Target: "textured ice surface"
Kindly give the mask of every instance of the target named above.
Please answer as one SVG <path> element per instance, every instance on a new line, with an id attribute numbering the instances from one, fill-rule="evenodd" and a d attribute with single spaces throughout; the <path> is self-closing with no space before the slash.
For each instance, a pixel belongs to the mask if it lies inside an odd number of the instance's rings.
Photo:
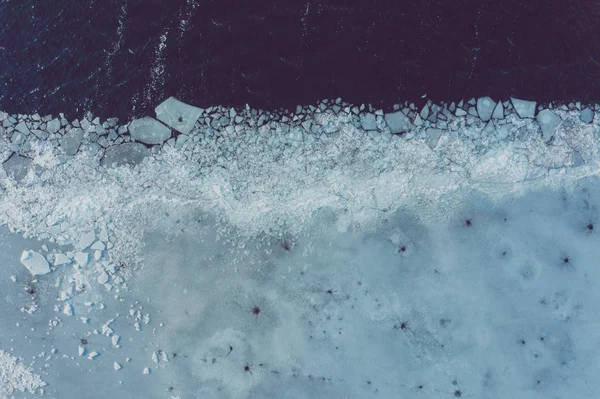
<path id="1" fill-rule="evenodd" d="M 63 126 L 57 136 L 81 127 L 80 149 L 67 158 L 62 144 L 27 136 L 31 146 L 17 149 L 44 170 L 19 183 L 0 178 L 0 221 L 11 228 L 0 228 L 0 350 L 21 358 L 33 391 L 45 380 L 45 397 L 110 398 L 380 398 L 417 397 L 540 398 L 557 397 L 592 398 L 600 395 L 597 336 L 598 236 L 598 123 L 582 120 L 577 106 L 557 107 L 552 112 L 562 119 L 549 143 L 538 120 L 523 119 L 508 101 L 494 106 L 491 120 L 484 121 L 474 99 L 450 107 L 429 103 L 421 109 L 409 103 L 393 114 L 333 102 L 279 117 L 263 111 L 208 108 L 183 142 L 173 138 L 151 149 L 132 140 L 127 127 L 88 116 Z M 32 250 L 57 267 L 51 274 L 34 276 L 20 263 L 21 252 Z M 4 161 L 16 150 L 11 139 L 21 118 L 33 127 L 39 117 L 14 117 L 0 143 Z M 9 397 L 38 397 L 18 391 L 18 378 L 3 372 L 0 355 L 0 379 L 10 375 Z M 99 137 L 107 137 L 108 147 L 101 146 Z M 113 161 L 123 168 L 103 168 Z"/>
<path id="2" fill-rule="evenodd" d="M 143 117 L 145 118 L 136 119 L 131 122 L 129 126 L 129 130 L 132 137 L 138 141 L 147 144 L 160 144 L 167 140 L 171 135 L 170 129 L 161 123 L 154 119 L 149 117 Z"/>

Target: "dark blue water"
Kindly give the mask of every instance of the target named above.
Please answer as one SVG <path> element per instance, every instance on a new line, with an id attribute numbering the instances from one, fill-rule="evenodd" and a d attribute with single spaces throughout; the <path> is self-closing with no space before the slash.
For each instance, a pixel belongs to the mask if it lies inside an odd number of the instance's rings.
<path id="1" fill-rule="evenodd" d="M 102 116 L 132 117 L 151 113 L 155 105 L 170 95 L 198 105 L 250 106 L 273 110 L 340 96 L 349 102 L 388 106 L 401 100 L 418 101 L 423 93 L 435 101 L 485 95 L 505 99 L 510 95 L 546 101 L 600 101 L 600 42 L 596 39 L 600 30 L 600 7 L 593 2 L 453 1 L 312 1 L 98 0 L 76 1 L 54 0 L 0 0 L 0 109 L 16 113 L 64 113 L 77 118 L 86 109 Z"/>

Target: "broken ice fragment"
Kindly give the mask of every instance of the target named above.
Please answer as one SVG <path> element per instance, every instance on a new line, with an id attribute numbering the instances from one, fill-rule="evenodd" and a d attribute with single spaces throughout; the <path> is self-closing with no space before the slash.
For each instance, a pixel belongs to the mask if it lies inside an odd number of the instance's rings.
<path id="1" fill-rule="evenodd" d="M 78 243 L 78 249 L 82 250 L 88 248 L 94 241 L 96 237 L 94 232 L 93 230 L 81 236 Z"/>
<path id="2" fill-rule="evenodd" d="M 101 241 L 96 241 L 91 247 L 91 249 L 96 250 L 103 251 L 105 248 L 105 244 Z"/>
<path id="3" fill-rule="evenodd" d="M 88 359 L 92 360 L 98 356 L 100 354 L 94 351 L 93 351 L 89 353 L 88 358 Z"/>
<path id="4" fill-rule="evenodd" d="M 594 117 L 594 112 L 588 107 L 589 108 L 585 108 L 580 114 L 580 120 L 583 122 L 588 124 L 592 122 Z"/>
<path id="5" fill-rule="evenodd" d="M 369 113 L 360 115 L 360 119 L 361 125 L 364 130 L 376 130 L 377 126 L 376 123 L 376 118 L 374 114 Z"/>
<path id="6" fill-rule="evenodd" d="M 427 137 L 426 140 L 427 145 L 432 149 L 436 146 L 442 133 L 441 129 L 430 128 L 426 130 Z"/>
<path id="7" fill-rule="evenodd" d="M 536 105 L 536 101 L 529 101 L 516 99 L 511 97 L 511 101 L 513 106 L 519 117 L 524 118 L 533 118 L 535 114 Z"/>
<path id="8" fill-rule="evenodd" d="M 60 121 L 57 119 L 53 119 L 47 123 L 46 128 L 47 132 L 51 134 L 56 133 L 60 128 Z"/>
<path id="9" fill-rule="evenodd" d="M 170 97 L 155 108 L 156 115 L 157 119 L 174 129 L 184 134 L 189 135 L 195 124 L 202 115 L 204 111 L 201 109 L 184 103 L 173 97 Z"/>
<path id="10" fill-rule="evenodd" d="M 546 141 L 550 139 L 554 134 L 557 127 L 561 121 L 560 117 L 556 115 L 551 111 L 546 109 L 538 113 L 537 118 L 536 118 L 540 127 L 542 131 L 542 135 Z"/>
<path id="11" fill-rule="evenodd" d="M 44 275 L 50 273 L 51 271 L 50 267 L 44 256 L 34 251 L 31 250 L 27 251 L 23 251 L 21 256 L 20 261 L 30 272 L 33 275 Z"/>
<path id="12" fill-rule="evenodd" d="M 152 356 L 152 360 L 153 362 L 158 364 L 159 362 L 158 354 L 155 350 L 155 352 L 153 352 Z"/>
<path id="13" fill-rule="evenodd" d="M 143 374 L 145 375 L 149 375 L 150 373 L 150 369 L 146 367 L 146 368 L 143 369 Z"/>
<path id="14" fill-rule="evenodd" d="M 79 346 L 78 349 L 78 354 L 79 356 L 83 356 L 85 353 L 85 348 L 81 346 Z"/>
<path id="15" fill-rule="evenodd" d="M 63 314 L 70 316 L 72 316 L 74 315 L 74 311 L 72 305 L 66 302 L 63 308 Z"/>
<path id="16" fill-rule="evenodd" d="M 101 271 L 103 272 L 98 276 L 97 281 L 99 282 L 97 283 L 104 284 L 107 282 L 108 282 L 109 277 L 107 273 L 105 271 Z"/>
<path id="17" fill-rule="evenodd" d="M 384 119 L 390 129 L 392 134 L 396 134 L 406 132 L 410 129 L 410 121 L 406 115 L 400 111 L 395 112 L 384 115 Z"/>
<path id="18" fill-rule="evenodd" d="M 119 342 L 120 338 L 120 336 L 118 335 L 113 335 L 111 338 L 112 344 L 113 346 L 117 346 Z"/>
<path id="19" fill-rule="evenodd" d="M 29 135 L 31 132 L 24 121 L 21 121 L 15 128 L 15 129 L 25 135 Z"/>
<path id="20" fill-rule="evenodd" d="M 129 126 L 129 130 L 130 134 L 134 139 L 143 143 L 152 145 L 157 144 L 161 144 L 167 140 L 171 135 L 171 131 L 169 128 L 158 121 L 150 117 L 145 117 L 140 119 L 136 119 L 131 122 Z"/>
<path id="21" fill-rule="evenodd" d="M 496 104 L 490 97 L 482 97 L 477 100 L 477 112 L 482 120 L 486 122 L 490 120 Z"/>
<path id="22" fill-rule="evenodd" d="M 115 371 L 117 371 L 121 369 L 122 367 L 119 363 L 115 362 L 114 361 L 113 366 Z"/>

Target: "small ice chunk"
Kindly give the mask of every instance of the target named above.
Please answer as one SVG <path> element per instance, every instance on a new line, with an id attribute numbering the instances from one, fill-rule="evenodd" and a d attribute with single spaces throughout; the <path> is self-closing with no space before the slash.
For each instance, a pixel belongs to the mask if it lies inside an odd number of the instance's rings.
<path id="1" fill-rule="evenodd" d="M 588 107 L 587 106 L 580 114 L 580 120 L 585 123 L 590 124 L 588 123 L 592 123 L 594 116 L 594 112 Z"/>
<path id="2" fill-rule="evenodd" d="M 364 130 L 376 130 L 377 128 L 376 119 L 375 115 L 370 113 L 368 113 L 360 115 L 360 119 L 361 125 Z"/>
<path id="3" fill-rule="evenodd" d="M 536 101 L 529 101 L 517 99 L 511 97 L 511 101 L 513 106 L 519 117 L 524 118 L 533 118 L 535 114 L 536 106 Z"/>
<path id="4" fill-rule="evenodd" d="M 155 108 L 156 115 L 157 119 L 174 129 L 184 134 L 189 135 L 195 124 L 202 115 L 204 111 L 201 109 L 184 103 L 173 97 L 170 97 Z"/>
<path id="5" fill-rule="evenodd" d="M 57 119 L 53 119 L 47 123 L 46 128 L 47 132 L 51 134 L 55 133 L 60 129 L 61 125 L 59 120 Z"/>
<path id="6" fill-rule="evenodd" d="M 113 366 L 115 371 L 117 371 L 121 369 L 122 367 L 119 363 L 115 362 L 114 361 Z"/>
<path id="7" fill-rule="evenodd" d="M 158 364 L 159 363 L 159 359 L 158 354 L 155 350 L 155 352 L 153 352 L 152 356 L 152 360 L 153 362 Z"/>
<path id="8" fill-rule="evenodd" d="M 11 275 L 10 278 L 12 282 L 16 283 L 17 279 L 15 275 Z"/>
<path id="9" fill-rule="evenodd" d="M 81 144 L 83 137 L 83 130 L 79 128 L 73 128 L 59 140 L 60 145 L 64 150 L 66 154 L 71 156 L 76 154 Z"/>
<path id="10" fill-rule="evenodd" d="M 442 133 L 441 129 L 430 128 L 426 130 L 426 136 L 427 134 L 426 141 L 427 145 L 432 149 L 436 146 Z"/>
<path id="11" fill-rule="evenodd" d="M 21 256 L 20 261 L 30 272 L 33 275 L 43 275 L 47 274 L 51 272 L 50 266 L 44 256 L 34 251 L 31 250 L 27 251 L 23 251 Z"/>
<path id="12" fill-rule="evenodd" d="M 397 111 L 397 112 L 385 114 L 384 119 L 390 129 L 392 134 L 396 134 L 406 132 L 410 130 L 410 121 L 406 115 L 402 111 Z"/>
<path id="13" fill-rule="evenodd" d="M 74 258 L 76 262 L 80 267 L 84 267 L 88 264 L 89 260 L 89 254 L 87 253 L 81 252 L 77 252 L 74 256 Z"/>
<path id="14" fill-rule="evenodd" d="M 70 316 L 72 316 L 74 315 L 74 311 L 72 305 L 69 303 L 65 303 L 64 307 L 63 308 L 63 314 Z"/>
<path id="15" fill-rule="evenodd" d="M 96 250 L 102 251 L 106 248 L 104 243 L 101 241 L 96 241 L 91 247 L 91 249 Z"/>
<path id="16" fill-rule="evenodd" d="M 104 271 L 102 271 L 100 275 L 99 275 L 97 279 L 98 283 L 103 284 L 107 283 L 109 278 L 108 274 Z"/>
<path id="17" fill-rule="evenodd" d="M 23 121 L 16 125 L 15 129 L 25 135 L 27 135 L 31 134 L 31 132 L 24 121 Z"/>
<path id="18" fill-rule="evenodd" d="M 96 238 L 95 233 L 93 230 L 81 236 L 78 242 L 78 249 L 82 250 L 88 248 L 95 240 Z"/>
<path id="19" fill-rule="evenodd" d="M 54 255 L 54 266 L 56 266 L 70 263 L 71 261 L 71 259 L 64 254 L 60 253 L 58 253 Z"/>
<path id="20" fill-rule="evenodd" d="M 548 109 L 540 111 L 536 118 L 541 129 L 542 130 L 542 134 L 545 140 L 549 140 L 553 136 L 556 129 L 561 122 L 561 118 Z"/>
<path id="21" fill-rule="evenodd" d="M 161 144 L 171 137 L 171 130 L 160 122 L 150 117 L 143 117 L 145 118 L 136 119 L 131 122 L 129 126 L 129 131 L 132 138 L 143 143 L 152 145 Z"/>
<path id="22" fill-rule="evenodd" d="M 120 336 L 118 335 L 113 335 L 111 338 L 112 344 L 113 346 L 117 346 L 119 342 L 120 338 Z"/>
<path id="23" fill-rule="evenodd" d="M 149 375 L 150 373 L 150 368 L 147 367 L 143 369 L 143 374 L 145 375 Z"/>
<path id="24" fill-rule="evenodd" d="M 97 249 L 94 253 L 94 258 L 96 261 L 100 261 L 98 260 L 102 259 L 102 251 L 98 250 Z"/>
<path id="25" fill-rule="evenodd" d="M 85 348 L 81 346 L 79 346 L 78 349 L 78 354 L 79 356 L 83 356 L 85 353 Z"/>
<path id="26" fill-rule="evenodd" d="M 429 106 L 430 105 L 426 104 L 425 105 L 420 112 L 420 115 L 423 120 L 425 120 L 428 118 L 429 114 Z"/>
<path id="27" fill-rule="evenodd" d="M 457 108 L 455 114 L 458 117 L 466 116 L 467 114 L 467 112 L 461 108 Z"/>
<path id="28" fill-rule="evenodd" d="M 480 97 L 477 101 L 477 112 L 479 116 L 482 120 L 486 122 L 490 120 L 493 112 L 495 108 L 496 104 L 490 97 Z"/>
<path id="29" fill-rule="evenodd" d="M 504 117 L 504 110 L 503 105 L 501 101 L 499 101 L 496 105 L 496 106 L 493 112 L 492 117 L 494 119 L 503 119 Z"/>
<path id="30" fill-rule="evenodd" d="M 93 351 L 89 353 L 88 358 L 88 359 L 92 360 L 98 356 L 99 356 L 99 353 L 95 352 L 97 351 Z"/>

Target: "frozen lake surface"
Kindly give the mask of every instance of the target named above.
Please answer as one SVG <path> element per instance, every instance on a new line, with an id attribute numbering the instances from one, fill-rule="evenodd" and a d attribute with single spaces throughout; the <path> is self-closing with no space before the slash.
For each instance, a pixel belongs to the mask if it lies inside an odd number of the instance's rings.
<path id="1" fill-rule="evenodd" d="M 578 398 L 598 396 L 598 323 L 599 248 L 598 107 L 572 104 L 541 111 L 535 103 L 512 99 L 501 103 L 485 98 L 453 104 L 428 104 L 421 109 L 401 104 L 393 114 L 333 101 L 280 116 L 249 109 L 197 108 L 171 100 L 157 110 L 156 119 L 121 123 L 85 115 L 81 120 L 0 113 L 2 167 L 0 210 L 0 325 L 0 398 L 50 397 L 55 398 L 398 398 Z"/>

